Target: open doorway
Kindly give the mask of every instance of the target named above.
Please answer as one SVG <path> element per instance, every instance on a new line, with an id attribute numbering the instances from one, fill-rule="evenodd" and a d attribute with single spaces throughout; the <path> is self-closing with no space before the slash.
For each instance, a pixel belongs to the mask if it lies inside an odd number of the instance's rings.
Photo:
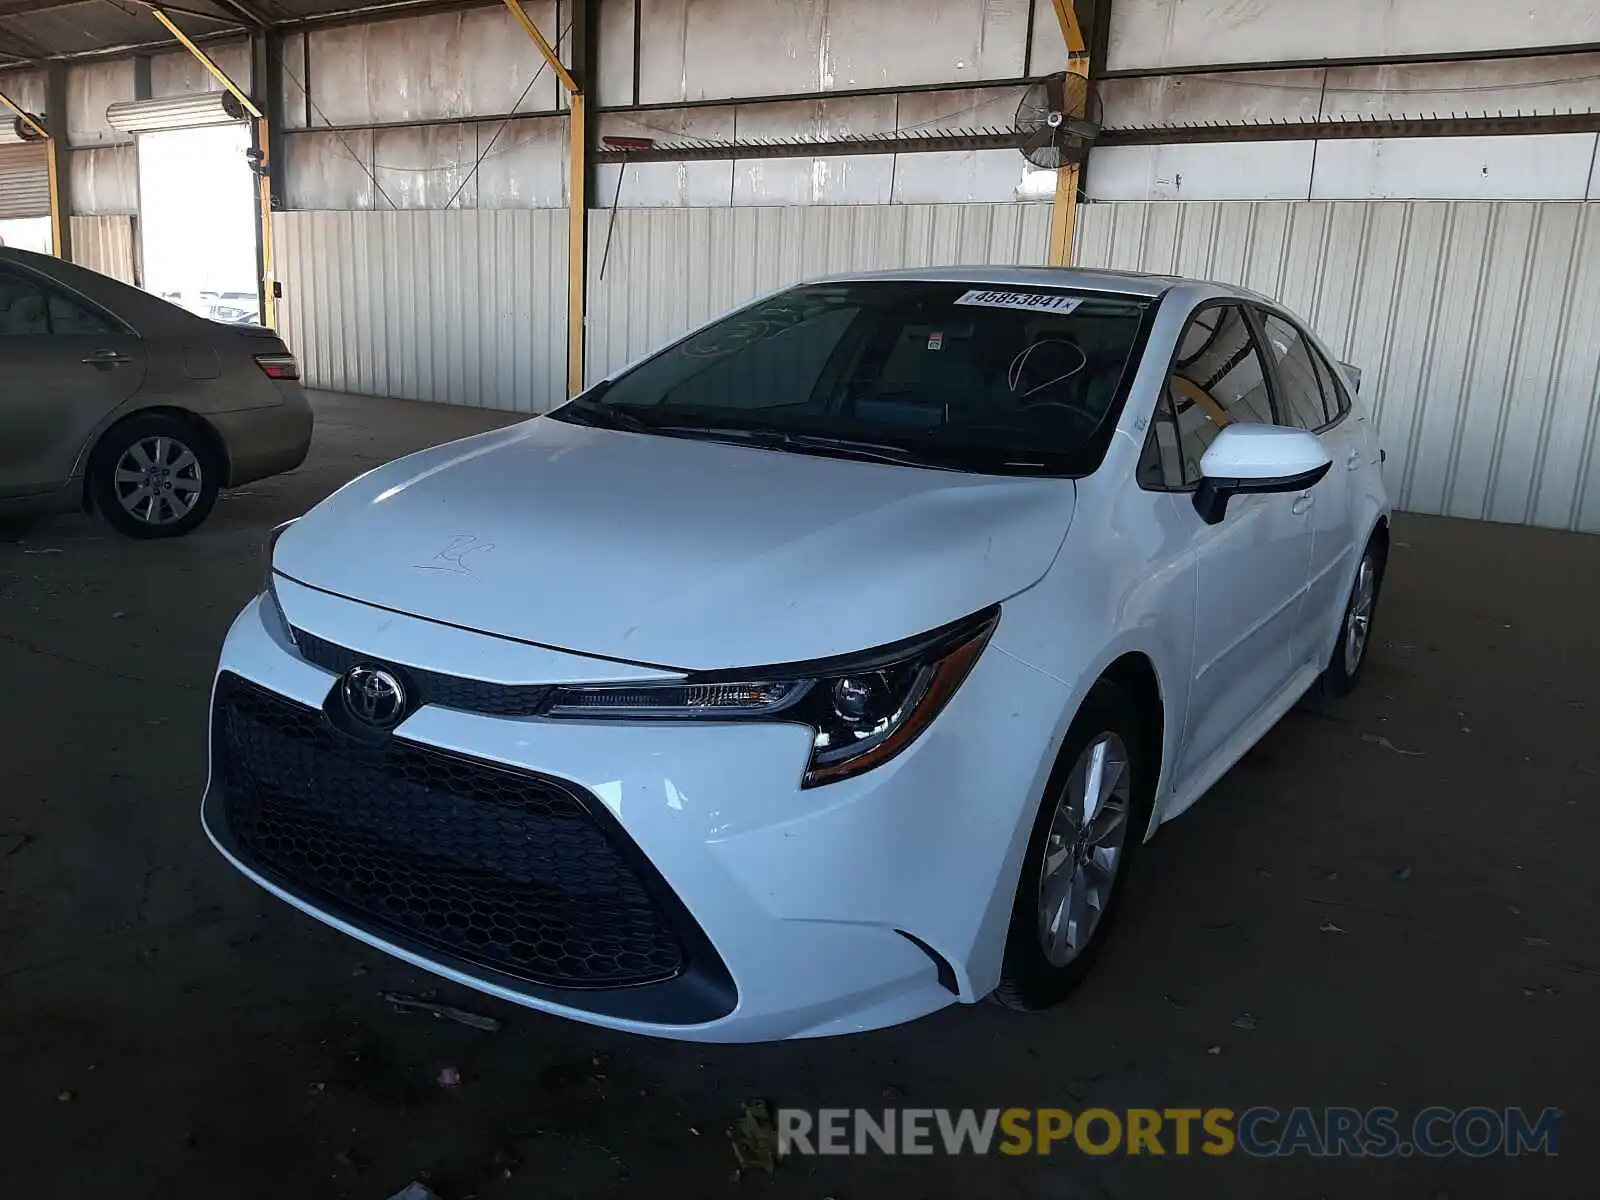
<path id="1" fill-rule="evenodd" d="M 49 216 L 0 219 L 0 246 L 33 251 L 44 254 L 53 254 L 52 222 Z"/>
<path id="2" fill-rule="evenodd" d="M 207 318 L 232 323 L 258 323 L 261 319 L 256 252 L 255 178 L 246 155 L 252 144 L 249 125 L 236 123 L 138 133 L 138 160 L 144 287 Z"/>

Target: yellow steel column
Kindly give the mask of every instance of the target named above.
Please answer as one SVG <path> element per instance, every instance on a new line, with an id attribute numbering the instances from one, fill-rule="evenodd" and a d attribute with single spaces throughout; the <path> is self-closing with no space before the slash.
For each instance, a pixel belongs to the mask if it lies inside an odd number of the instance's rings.
<path id="1" fill-rule="evenodd" d="M 586 96 L 579 90 L 571 93 L 569 191 L 569 311 L 568 382 L 569 398 L 583 391 L 585 378 L 586 266 L 587 211 L 586 176 Z"/>
<path id="2" fill-rule="evenodd" d="M 67 243 L 65 226 L 68 216 L 63 209 L 58 167 L 58 155 L 55 140 L 52 136 L 47 143 L 47 165 L 50 207 L 52 242 L 52 253 L 59 258 L 66 258 L 65 250 Z"/>
<path id="3" fill-rule="evenodd" d="M 263 320 L 269 328 L 278 329 L 278 319 L 273 242 L 271 182 L 270 172 L 273 166 L 269 146 L 269 123 L 264 117 L 256 121 L 256 135 L 259 152 L 257 202 L 261 255 Z"/>
<path id="4" fill-rule="evenodd" d="M 1053 199 L 1048 261 L 1050 265 L 1068 265 L 1072 258 L 1080 167 L 1075 164 L 1058 169 L 1055 195 Z M 1055 11 L 1068 52 L 1070 70 L 1077 68 L 1086 74 L 1088 65 L 1085 44 L 1072 0 L 1053 0 Z"/>
<path id="5" fill-rule="evenodd" d="M 575 395 L 583 389 L 585 374 L 585 284 L 587 225 L 586 175 L 587 171 L 586 97 L 568 68 L 564 65 L 519 0 L 504 0 L 506 7 L 535 43 L 568 94 L 570 100 L 568 293 L 569 291 L 568 395 Z"/>

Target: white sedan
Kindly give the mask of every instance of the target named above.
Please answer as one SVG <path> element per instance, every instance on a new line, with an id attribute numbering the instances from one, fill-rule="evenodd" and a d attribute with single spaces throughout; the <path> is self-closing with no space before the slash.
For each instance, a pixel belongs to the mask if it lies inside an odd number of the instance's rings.
<path id="1" fill-rule="evenodd" d="M 1347 373 L 1293 315 L 1252 292 L 1171 278 L 1045 269 L 935 269 L 830 279 L 785 290 L 704 327 L 543 417 L 403 458 L 358 478 L 274 536 L 266 589 L 232 625 L 215 679 L 205 829 L 238 870 L 316 919 L 439 975 L 537 1009 L 624 1030 L 703 1041 L 757 1041 L 868 1030 L 989 996 L 1026 1010 L 1058 1002 L 1089 970 L 1143 841 L 1200 797 L 1309 690 L 1337 698 L 1360 678 L 1389 546 L 1389 511 L 1374 432 Z"/>

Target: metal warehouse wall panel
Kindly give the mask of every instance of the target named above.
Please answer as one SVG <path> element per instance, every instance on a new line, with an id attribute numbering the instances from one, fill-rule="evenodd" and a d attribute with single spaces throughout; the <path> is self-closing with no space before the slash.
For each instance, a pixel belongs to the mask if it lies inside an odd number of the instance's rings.
<path id="1" fill-rule="evenodd" d="M 1591 0 L 1541 0 L 1539 4 L 1508 5 L 1498 0 L 1348 0 L 1336 6 L 1325 0 L 1116 0 L 1112 7 L 1107 66 L 1112 70 L 1155 69 L 1169 66 L 1461 53 L 1590 43 L 1600 37 L 1600 11 Z"/>
<path id="2" fill-rule="evenodd" d="M 1277 298 L 1304 316 L 1335 352 L 1364 371 L 1362 392 L 1374 409 L 1382 444 L 1388 452 L 1387 479 L 1400 507 L 1418 512 L 1600 532 L 1600 348 L 1600 204 L 1576 202 L 1454 202 L 1140 203 L 1087 204 L 1079 209 L 1077 260 L 1084 265 L 1190 275 L 1243 284 Z"/>
<path id="3" fill-rule="evenodd" d="M 640 209 L 618 209 L 608 259 L 605 253 L 611 211 L 591 213 L 587 375 L 592 381 L 602 378 L 680 334 L 759 295 L 807 278 L 838 272 L 936 264 L 1045 263 L 1051 210 L 1047 204 L 996 204 L 890 205 Z"/>
<path id="4" fill-rule="evenodd" d="M 51 215 L 48 169 L 48 152 L 44 143 L 16 143 L 0 146 L 0 219 L 17 219 Z"/>
<path id="5" fill-rule="evenodd" d="M 73 260 L 78 264 L 129 284 L 136 282 L 134 227 L 134 218 L 126 215 L 105 216 L 74 216 L 69 219 Z"/>
<path id="6" fill-rule="evenodd" d="M 548 209 L 481 211 L 283 212 L 274 216 L 274 247 L 285 296 L 280 305 L 280 330 L 300 360 L 308 386 L 531 413 L 549 410 L 566 399 L 566 212 Z"/>

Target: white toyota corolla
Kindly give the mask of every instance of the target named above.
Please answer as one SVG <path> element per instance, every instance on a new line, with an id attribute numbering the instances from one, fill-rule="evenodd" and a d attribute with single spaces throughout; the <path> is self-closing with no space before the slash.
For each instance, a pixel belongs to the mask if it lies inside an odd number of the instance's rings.
<path id="1" fill-rule="evenodd" d="M 835 1034 L 891 1024 L 990 995 L 1027 1010 L 1059 1001 L 1088 970 L 1141 842 L 1202 794 L 1308 690 L 1342 696 L 1362 669 L 1390 539 L 1380 451 L 1349 372 L 1291 314 L 1252 292 L 1171 278 L 1070 270 L 946 269 L 836 278 L 785 290 L 706 326 L 543 417 L 403 458 L 360 477 L 274 535 L 266 589 L 232 625 L 215 679 L 204 825 L 223 855 L 263 887 L 337 929 L 438 974 L 534 1008 L 622 1029 L 689 1040 L 750 1041 Z"/>

